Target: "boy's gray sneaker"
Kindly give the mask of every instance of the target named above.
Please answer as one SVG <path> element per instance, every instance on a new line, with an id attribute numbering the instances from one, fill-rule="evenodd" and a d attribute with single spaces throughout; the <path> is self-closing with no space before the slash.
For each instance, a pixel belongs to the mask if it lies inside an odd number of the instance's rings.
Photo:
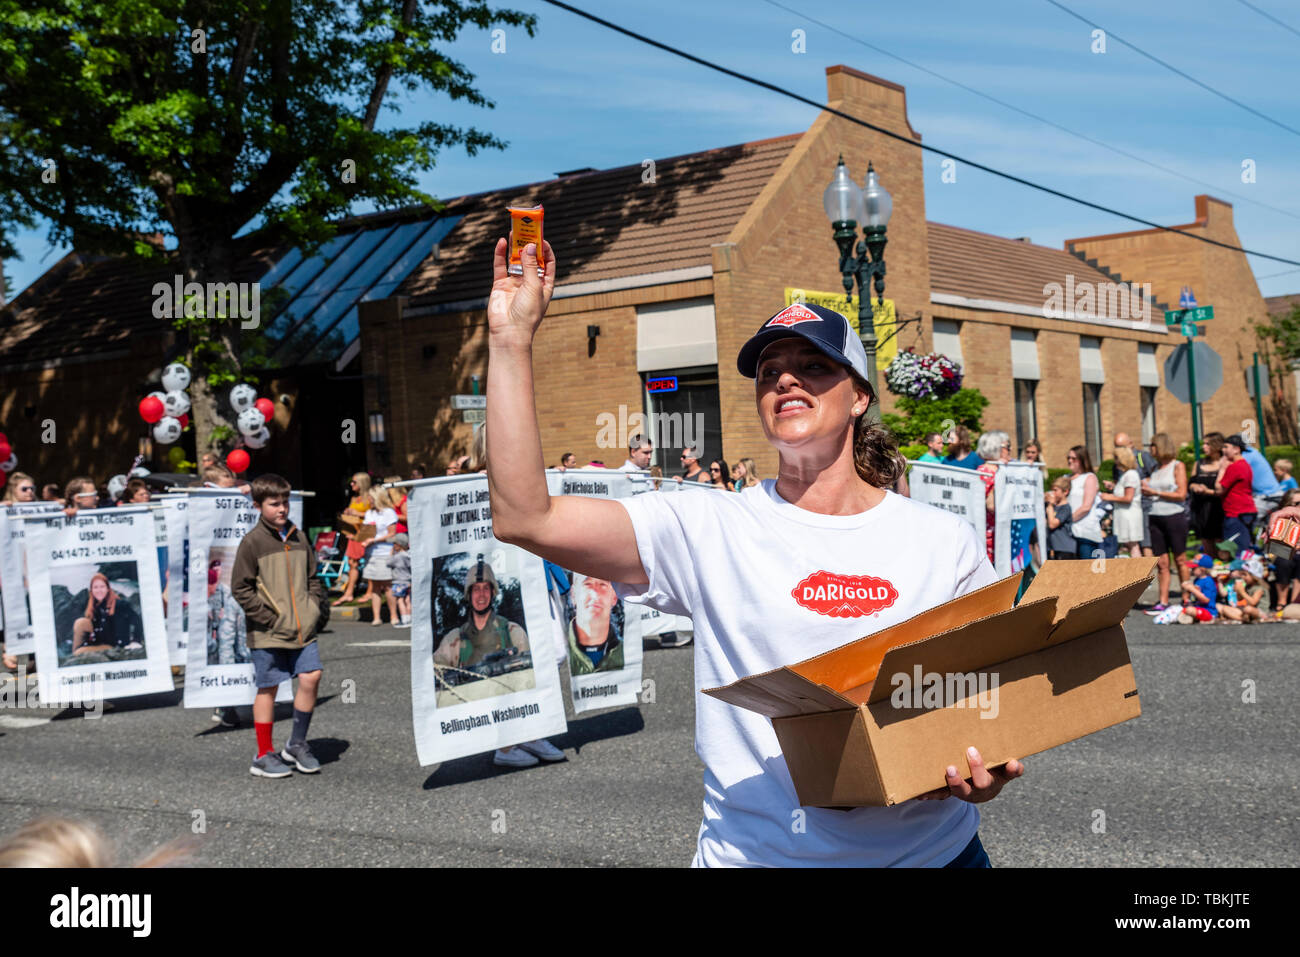
<path id="1" fill-rule="evenodd" d="M 250 773 L 256 776 L 261 776 L 271 778 L 284 778 L 292 775 L 292 770 L 275 752 L 271 751 L 254 760 L 250 768 Z"/>
<path id="2" fill-rule="evenodd" d="M 296 768 L 302 773 L 317 773 L 320 769 L 320 763 L 312 753 L 306 741 L 295 744 L 291 743 L 287 744 L 280 755 L 288 765 Z"/>

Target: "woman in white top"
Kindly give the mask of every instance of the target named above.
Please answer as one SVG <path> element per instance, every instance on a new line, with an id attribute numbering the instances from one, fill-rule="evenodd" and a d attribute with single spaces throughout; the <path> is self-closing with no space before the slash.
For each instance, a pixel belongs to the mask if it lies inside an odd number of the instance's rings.
<path id="1" fill-rule="evenodd" d="M 1181 587 L 1184 577 L 1182 559 L 1186 549 L 1189 521 L 1186 505 L 1188 493 L 1188 476 L 1184 463 L 1175 457 L 1175 445 L 1167 433 L 1158 433 L 1152 437 L 1150 449 L 1160 466 L 1141 485 L 1143 493 L 1154 498 L 1149 511 L 1149 525 L 1153 552 L 1157 559 L 1159 591 L 1156 604 L 1150 611 L 1158 613 L 1165 610 L 1170 580 L 1170 553 Z"/>
<path id="2" fill-rule="evenodd" d="M 380 602 L 381 595 L 386 596 L 391 622 L 398 622 L 396 599 L 391 590 L 392 574 L 388 562 L 393 550 L 392 540 L 397 533 L 398 516 L 388 490 L 380 486 L 373 486 L 369 491 L 372 508 L 365 513 L 363 524 L 376 526 L 375 537 L 367 544 L 366 559 L 363 577 L 371 583 L 372 591 L 370 596 L 373 615 L 372 626 L 382 625 Z"/>
<path id="3" fill-rule="evenodd" d="M 1121 550 L 1127 550 L 1130 557 L 1136 558 L 1141 557 L 1141 541 L 1143 537 L 1142 497 L 1140 492 L 1141 478 L 1133 451 L 1127 447 L 1116 447 L 1115 460 L 1122 472 L 1113 493 L 1099 492 L 1099 498 L 1114 505 L 1114 533 Z"/>
<path id="4" fill-rule="evenodd" d="M 978 844 L 976 803 L 990 799 L 1024 770 L 1019 761 L 987 769 L 974 747 L 934 775 L 948 785 L 913 802 L 848 810 L 801 808 L 770 720 L 697 692 L 825 652 L 997 580 L 972 527 L 956 516 L 887 491 L 898 475 L 891 434 L 865 422 L 872 396 L 861 342 L 842 316 L 813 305 L 791 305 L 767 321 L 739 353 L 738 369 L 756 380 L 756 410 L 765 435 L 780 454 L 778 477 L 733 495 L 642 495 L 620 501 L 548 495 L 536 414 L 533 379 L 533 340 L 553 292 L 556 264 L 553 250 L 545 243 L 545 279 L 537 277 L 535 245 L 522 250 L 523 276 L 508 276 L 505 238 L 495 249 L 493 286 L 489 297 L 488 474 L 495 536 L 576 572 L 613 581 L 619 594 L 670 614 L 689 615 L 695 623 L 696 749 L 704 764 L 704 810 L 694 864 L 963 866 L 971 859 L 987 860 Z M 801 601 L 799 583 L 812 575 L 865 574 L 890 582 L 899 598 L 840 617 Z M 958 772 L 969 761 L 969 781 Z"/>
<path id="5" fill-rule="evenodd" d="M 1084 446 L 1076 445 L 1067 452 L 1067 464 L 1071 471 L 1071 488 L 1068 503 L 1072 511 L 1072 533 L 1076 539 L 1079 559 L 1092 559 L 1095 552 L 1101 548 L 1103 537 L 1100 524 L 1101 512 L 1098 480 L 1093 470 L 1089 454 Z"/>

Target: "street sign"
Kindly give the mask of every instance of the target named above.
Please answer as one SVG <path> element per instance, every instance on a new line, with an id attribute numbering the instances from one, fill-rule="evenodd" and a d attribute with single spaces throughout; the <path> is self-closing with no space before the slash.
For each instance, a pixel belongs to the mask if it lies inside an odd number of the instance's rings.
<path id="1" fill-rule="evenodd" d="M 1185 321 L 1181 325 L 1181 335 L 1190 338 L 1195 338 L 1204 334 L 1194 323 Z"/>
<path id="2" fill-rule="evenodd" d="M 1180 291 L 1180 308 L 1195 308 L 1197 304 L 1194 294 L 1190 286 L 1183 286 Z"/>
<path id="3" fill-rule="evenodd" d="M 454 410 L 481 410 L 486 409 L 487 396 L 477 395 L 458 394 L 451 396 L 451 408 Z M 471 421 L 467 419 L 464 421 Z"/>
<path id="4" fill-rule="evenodd" d="M 1196 396 L 1198 404 L 1206 401 L 1222 386 L 1222 358 L 1202 340 L 1194 340 L 1177 346 L 1164 364 L 1164 378 L 1166 387 L 1181 402 L 1190 404 L 1189 346 L 1195 350 Z"/>
<path id="5" fill-rule="evenodd" d="M 1167 327 L 1178 326 L 1185 322 L 1201 322 L 1208 321 L 1214 318 L 1214 306 L 1204 306 L 1202 307 L 1165 311 L 1164 315 Z"/>
<path id="6" fill-rule="evenodd" d="M 462 412 L 462 422 L 467 423 L 480 424 L 486 422 L 486 413 L 485 409 L 464 409 Z"/>

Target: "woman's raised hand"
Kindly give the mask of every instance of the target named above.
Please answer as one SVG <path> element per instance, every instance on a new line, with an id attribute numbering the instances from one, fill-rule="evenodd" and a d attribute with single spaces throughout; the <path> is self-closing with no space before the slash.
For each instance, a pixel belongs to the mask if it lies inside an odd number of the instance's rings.
<path id="1" fill-rule="evenodd" d="M 494 279 L 488 302 L 487 312 L 490 337 L 503 344 L 530 345 L 534 335 L 541 322 L 553 294 L 556 271 L 556 261 L 550 243 L 543 241 L 546 264 L 544 278 L 539 278 L 537 272 L 536 245 L 529 243 L 521 252 L 522 276 L 509 275 L 508 270 L 508 241 L 504 237 L 499 239 L 494 251 L 493 274 Z"/>

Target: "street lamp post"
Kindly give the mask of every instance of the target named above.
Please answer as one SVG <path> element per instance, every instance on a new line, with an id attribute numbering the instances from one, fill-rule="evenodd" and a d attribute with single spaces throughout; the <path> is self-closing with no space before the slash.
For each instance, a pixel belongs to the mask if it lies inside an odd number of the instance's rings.
<path id="1" fill-rule="evenodd" d="M 872 286 L 882 306 L 886 265 L 884 259 L 887 223 L 892 212 L 892 198 L 881 185 L 870 162 L 863 188 L 854 183 L 841 154 L 831 183 L 824 192 L 824 209 L 831 222 L 835 241 L 840 251 L 840 270 L 847 298 L 852 299 L 855 279 L 859 290 L 859 335 L 866 353 L 869 383 L 878 397 L 880 393 L 877 381 L 876 358 L 877 342 L 871 298 Z M 853 248 L 859 222 L 863 229 L 863 239 L 858 241 L 855 257 Z"/>

